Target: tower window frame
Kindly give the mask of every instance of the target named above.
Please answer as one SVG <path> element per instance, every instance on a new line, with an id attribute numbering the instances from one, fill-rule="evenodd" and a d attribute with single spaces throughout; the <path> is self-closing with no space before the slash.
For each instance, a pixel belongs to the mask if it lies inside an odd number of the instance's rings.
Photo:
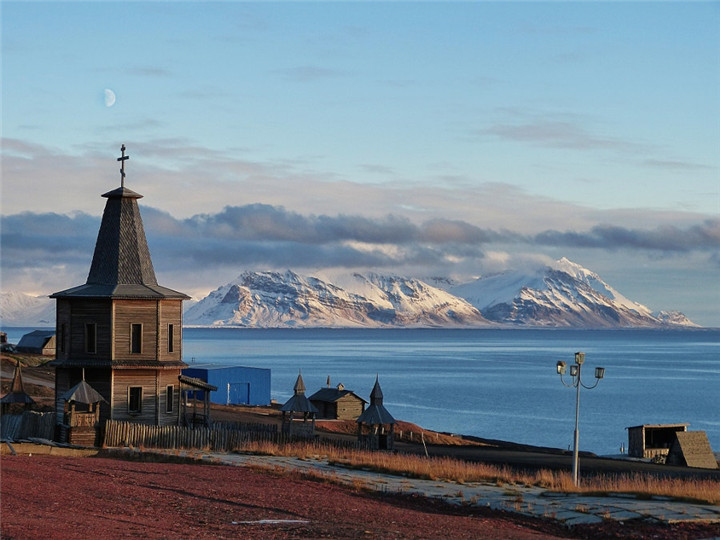
<path id="1" fill-rule="evenodd" d="M 143 327 L 142 323 L 131 323 L 130 328 L 130 354 L 142 354 L 143 344 Z"/>
<path id="2" fill-rule="evenodd" d="M 139 414 L 142 412 L 143 390 L 142 386 L 128 386 L 127 404 L 128 414 Z"/>
<path id="3" fill-rule="evenodd" d="M 174 333 L 175 328 L 173 323 L 169 323 L 168 326 L 168 333 L 167 335 L 168 341 L 167 345 L 168 353 L 173 353 L 174 351 Z"/>
<path id="4" fill-rule="evenodd" d="M 66 343 L 67 335 L 67 323 L 60 323 L 59 327 L 58 338 L 58 344 L 59 352 L 64 353 L 67 351 Z"/>
<path id="5" fill-rule="evenodd" d="M 89 354 L 97 354 L 97 324 L 93 322 L 85 323 L 85 352 Z"/>
<path id="6" fill-rule="evenodd" d="M 174 389 L 174 385 L 166 385 L 166 413 L 172 413 L 174 410 L 174 398 L 175 394 Z"/>

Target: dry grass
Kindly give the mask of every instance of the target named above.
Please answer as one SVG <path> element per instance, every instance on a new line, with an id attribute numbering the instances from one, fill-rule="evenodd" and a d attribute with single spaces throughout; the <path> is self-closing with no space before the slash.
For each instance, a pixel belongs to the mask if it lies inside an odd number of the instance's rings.
<path id="1" fill-rule="evenodd" d="M 720 504 L 720 482 L 706 479 L 687 479 L 659 478 L 640 474 L 611 476 L 599 476 L 586 479 L 580 488 L 574 487 L 570 472 L 560 472 L 543 469 L 535 472 L 519 472 L 510 468 L 469 462 L 443 457 L 428 458 L 421 456 L 338 448 L 330 444 L 300 443 L 281 445 L 265 442 L 252 442 L 236 450 L 265 455 L 291 456 L 306 459 L 326 459 L 330 462 L 344 466 L 421 479 L 451 481 L 461 484 L 471 482 L 533 486 L 541 487 L 549 490 L 569 493 L 578 492 L 599 495 L 618 493 L 632 494 L 638 497 L 663 496 L 712 504 Z"/>
<path id="2" fill-rule="evenodd" d="M 487 446 L 480 442 L 465 439 L 461 436 L 454 436 L 423 429 L 423 428 L 415 424 L 397 420 L 394 429 L 394 440 L 419 443 L 423 440 L 428 444 L 437 444 L 455 446 Z M 318 420 L 316 423 L 316 430 L 329 433 L 339 433 L 353 435 L 357 435 L 357 422 L 353 420 Z"/>

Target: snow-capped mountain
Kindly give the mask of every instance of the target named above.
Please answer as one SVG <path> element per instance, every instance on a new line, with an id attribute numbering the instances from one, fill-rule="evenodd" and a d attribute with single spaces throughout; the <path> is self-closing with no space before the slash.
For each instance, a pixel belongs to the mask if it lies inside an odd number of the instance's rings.
<path id="1" fill-rule="evenodd" d="M 484 277 L 458 286 L 450 279 L 436 276 L 425 280 L 376 274 L 348 274 L 327 279 L 301 276 L 293 272 L 247 272 L 195 303 L 185 303 L 184 324 L 192 326 L 293 327 L 478 327 L 491 325 L 600 328 L 629 327 L 693 327 L 697 326 L 681 313 L 674 311 L 653 312 L 648 308 L 623 296 L 592 271 L 563 258 L 550 266 L 530 271 L 512 271 Z M 3 326 L 55 326 L 55 301 L 46 297 L 36 297 L 16 292 L 7 292 L 0 295 L 0 319 Z"/>
<path id="2" fill-rule="evenodd" d="M 2 292 L 0 295 L 0 323 L 4 326 L 51 327 L 55 326 L 56 315 L 55 310 L 55 301 L 45 296 L 38 297 L 18 292 Z"/>
<path id="3" fill-rule="evenodd" d="M 677 312 L 653 314 L 649 308 L 626 298 L 601 279 L 597 274 L 564 258 L 550 266 L 532 271 L 515 271 L 483 277 L 473 282 L 450 288 L 451 293 L 465 299 L 481 311 L 487 319 L 500 323 L 530 326 L 578 327 L 647 327 L 670 326 L 697 326 L 682 314 Z"/>
<path id="4" fill-rule="evenodd" d="M 184 321 L 186 325 L 205 326 L 291 327 L 394 327 L 480 326 L 489 324 L 476 309 L 467 302 L 419 280 L 373 274 L 366 276 L 355 274 L 344 280 L 343 288 L 314 277 L 303 277 L 290 271 L 282 272 L 245 272 L 234 281 L 215 290 L 185 312 Z"/>

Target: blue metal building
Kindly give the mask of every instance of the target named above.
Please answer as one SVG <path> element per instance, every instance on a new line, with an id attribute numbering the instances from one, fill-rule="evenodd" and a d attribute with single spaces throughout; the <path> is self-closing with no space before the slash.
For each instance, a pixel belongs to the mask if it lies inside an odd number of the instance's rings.
<path id="1" fill-rule="evenodd" d="M 218 390 L 210 392 L 210 402 L 225 405 L 235 404 L 256 405 L 269 405 L 271 400 L 271 369 L 215 364 L 193 364 L 189 367 L 182 370 L 183 375 L 199 379 L 218 388 Z M 198 399 L 203 399 L 202 392 L 198 392 Z"/>

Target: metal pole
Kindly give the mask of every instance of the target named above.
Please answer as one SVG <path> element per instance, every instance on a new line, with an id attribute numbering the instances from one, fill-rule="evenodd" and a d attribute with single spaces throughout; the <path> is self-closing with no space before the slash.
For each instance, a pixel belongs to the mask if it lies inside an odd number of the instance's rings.
<path id="1" fill-rule="evenodd" d="M 579 433 L 579 407 L 581 375 L 581 365 L 578 363 L 578 371 L 576 385 L 576 400 L 575 423 L 574 438 L 573 457 L 572 472 L 573 482 L 576 487 L 579 487 L 578 461 Z"/>

